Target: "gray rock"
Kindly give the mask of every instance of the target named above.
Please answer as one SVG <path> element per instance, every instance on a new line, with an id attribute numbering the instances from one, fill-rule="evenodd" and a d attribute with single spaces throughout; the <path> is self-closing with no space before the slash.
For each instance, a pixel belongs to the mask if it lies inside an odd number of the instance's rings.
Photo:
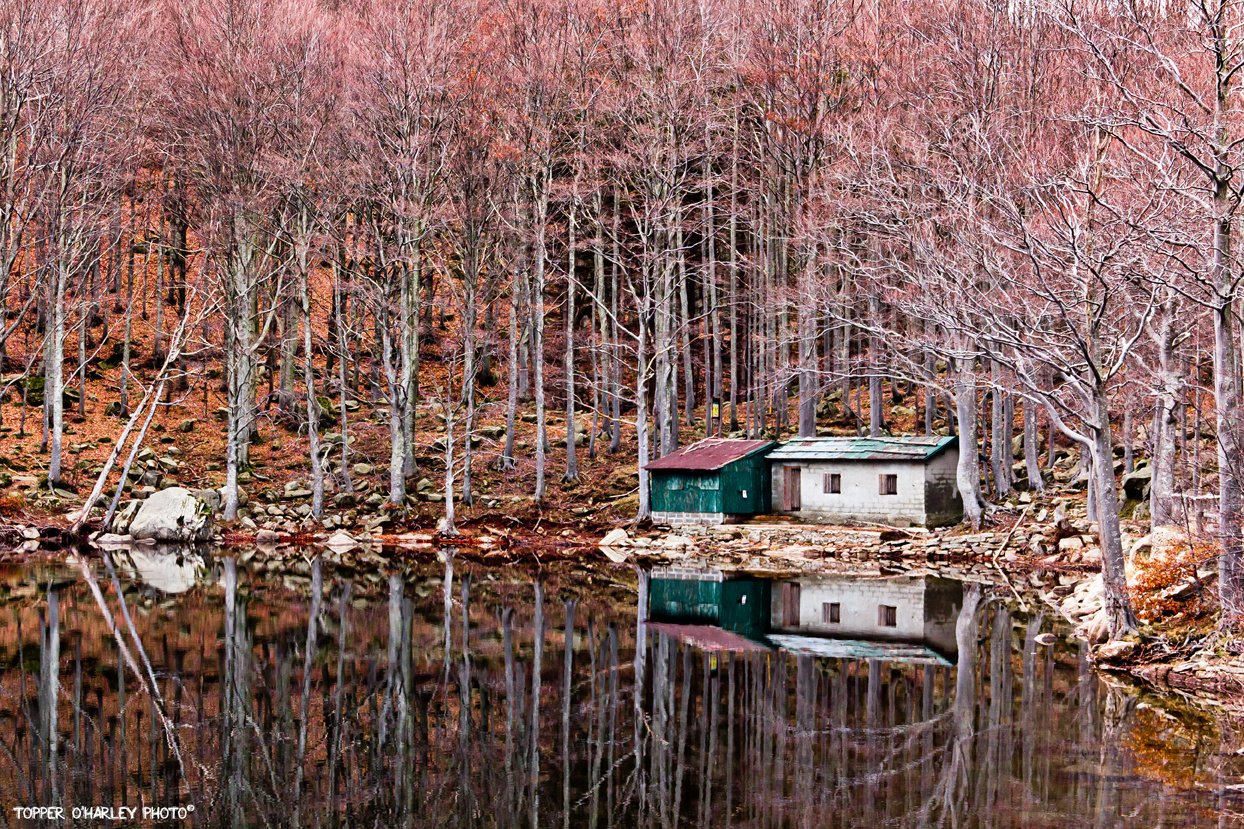
<path id="1" fill-rule="evenodd" d="M 324 545 L 336 552 L 345 552 L 358 546 L 354 538 L 344 531 L 338 531 L 328 538 Z"/>
<path id="2" fill-rule="evenodd" d="M 127 547 L 133 543 L 133 538 L 127 534 L 105 533 L 98 533 L 91 538 L 92 543 L 101 547 Z"/>
<path id="3" fill-rule="evenodd" d="M 284 487 L 282 496 L 284 500 L 295 500 L 309 498 L 313 494 L 312 491 L 304 481 L 297 480 L 286 483 Z"/>
<path id="4" fill-rule="evenodd" d="M 223 500 L 222 493 L 215 489 L 196 489 L 191 491 L 194 496 L 205 503 L 214 515 L 222 509 Z M 239 501 L 241 502 L 241 492 L 239 489 Z"/>
<path id="5" fill-rule="evenodd" d="M 245 490 L 240 485 L 237 489 L 238 504 L 239 508 L 247 507 L 249 501 L 248 496 Z M 225 499 L 225 486 L 222 486 L 215 490 L 219 494 L 220 502 L 222 509 Z"/>
<path id="6" fill-rule="evenodd" d="M 211 511 L 205 502 L 195 497 L 191 491 L 180 487 L 173 487 L 154 493 L 143 502 L 128 528 L 130 535 L 136 539 L 146 539 L 171 542 L 186 542 L 206 540 L 211 536 Z"/>
<path id="7" fill-rule="evenodd" d="M 603 547 L 624 546 L 629 544 L 630 540 L 625 529 L 619 528 L 615 528 L 605 535 L 598 544 Z"/>
<path id="8" fill-rule="evenodd" d="M 277 544 L 280 540 L 280 534 L 272 530 L 266 529 L 260 529 L 256 534 L 256 542 L 260 544 Z"/>
<path id="9" fill-rule="evenodd" d="M 371 475 L 374 471 L 374 467 L 370 464 L 364 463 L 357 463 L 353 465 L 352 470 L 353 474 L 361 476 Z"/>
<path id="10" fill-rule="evenodd" d="M 178 427 L 179 432 L 184 433 L 189 433 L 193 432 L 197 424 L 197 420 L 193 418 L 188 418 L 181 421 Z"/>
<path id="11" fill-rule="evenodd" d="M 1144 500 L 1147 496 L 1147 491 L 1152 481 L 1153 469 L 1147 466 L 1136 469 L 1122 478 L 1122 487 L 1127 498 L 1131 500 Z"/>
<path id="12" fill-rule="evenodd" d="M 111 528 L 113 533 L 120 535 L 127 534 L 130 526 L 142 503 L 140 500 L 130 500 L 125 502 L 114 516 Z"/>

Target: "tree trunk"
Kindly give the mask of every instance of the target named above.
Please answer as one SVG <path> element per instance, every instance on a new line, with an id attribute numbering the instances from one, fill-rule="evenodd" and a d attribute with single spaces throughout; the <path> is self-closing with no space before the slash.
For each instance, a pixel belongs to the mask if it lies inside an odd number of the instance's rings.
<path id="1" fill-rule="evenodd" d="M 300 245 L 299 256 L 300 278 L 299 283 L 303 338 L 303 378 L 306 391 L 310 463 L 312 490 L 311 516 L 318 521 L 323 515 L 325 480 L 320 445 L 319 428 L 320 408 L 316 394 L 313 363 L 312 330 L 313 321 L 311 316 L 308 253 L 305 240 Z M 347 438 L 343 432 L 343 442 Z"/>
<path id="2" fill-rule="evenodd" d="M 441 529 L 441 534 L 447 536 L 456 536 L 458 532 L 455 526 L 454 487 L 454 443 L 455 409 L 450 398 L 450 392 L 447 388 L 444 401 L 445 405 L 445 427 L 446 425 L 444 458 L 445 464 L 444 487 L 445 510 L 444 515 L 444 525 Z M 446 602 L 450 601 L 447 593 Z M 446 659 L 450 656 L 447 650 Z"/>
<path id="3" fill-rule="evenodd" d="M 348 495 L 353 493 L 352 473 L 350 469 L 348 415 L 346 406 L 349 392 L 347 380 L 347 367 L 346 352 L 342 350 L 337 361 L 339 406 L 339 423 L 341 438 L 341 462 L 342 492 Z M 339 259 L 334 265 L 333 305 L 331 319 L 337 331 L 335 348 L 344 349 L 345 338 L 342 297 L 345 291 L 339 287 L 342 270 Z M 333 362 L 331 349 L 327 361 L 327 371 L 331 373 Z"/>
<path id="4" fill-rule="evenodd" d="M 680 209 L 675 210 L 676 229 L 677 271 L 681 322 L 680 345 L 683 366 L 684 394 L 684 419 L 687 426 L 694 425 L 696 402 L 692 352 L 690 341 L 694 311 L 689 294 L 688 277 L 685 252 L 682 213 Z"/>
<path id="5" fill-rule="evenodd" d="M 49 293 L 49 310 L 50 322 L 46 336 L 47 341 L 45 367 L 45 383 L 44 387 L 45 405 L 49 407 L 50 421 L 51 455 L 49 463 L 48 480 L 50 487 L 60 483 L 62 474 L 63 410 L 63 373 L 65 326 L 65 296 L 67 276 L 64 263 L 58 257 L 50 269 L 51 289 Z"/>
<path id="6" fill-rule="evenodd" d="M 519 354 L 518 331 L 518 286 L 512 286 L 508 312 L 508 357 L 506 427 L 505 442 L 500 464 L 503 470 L 510 470 L 516 467 L 514 457 L 516 413 L 518 398 L 518 362 Z M 520 281 L 526 279 L 520 267 L 516 279 Z"/>
<path id="7" fill-rule="evenodd" d="M 1005 498 L 1010 492 L 1009 470 L 1012 458 L 1011 445 L 1008 434 L 1005 428 L 1006 423 L 1004 394 L 1000 387 L 1001 383 L 1001 365 L 994 360 L 992 367 L 992 375 L 993 385 L 990 393 L 991 409 L 991 457 L 994 480 L 995 493 L 998 498 Z"/>
<path id="8" fill-rule="evenodd" d="M 1039 428 L 1036 405 L 1030 400 L 1024 400 L 1023 405 L 1024 429 L 1024 451 L 1027 474 L 1027 483 L 1029 491 L 1043 494 L 1045 490 L 1045 484 L 1039 464 Z"/>
<path id="9" fill-rule="evenodd" d="M 534 238 L 533 252 L 534 266 L 530 298 L 531 302 L 533 379 L 536 408 L 536 476 L 534 492 L 534 500 L 539 503 L 545 499 L 547 442 L 544 373 L 544 303 L 546 252 L 545 243 L 547 208 L 547 191 L 541 184 L 536 184 L 535 208 L 532 215 Z"/>
<path id="10" fill-rule="evenodd" d="M 798 388 L 798 436 L 803 437 L 816 437 L 816 382 L 815 378 L 816 358 L 816 303 L 812 294 L 812 286 L 816 284 L 814 277 L 815 250 L 807 253 L 807 260 L 801 270 L 800 306 L 797 310 L 799 331 L 798 342 L 799 367 Z"/>
<path id="11" fill-rule="evenodd" d="M 609 450 L 611 454 L 619 451 L 621 438 L 622 377 L 621 336 L 622 329 L 620 299 L 621 290 L 620 272 L 621 268 L 619 236 L 620 230 L 620 211 L 616 189 L 615 192 L 613 226 L 611 272 L 610 370 L 611 408 L 611 432 Z"/>
<path id="12" fill-rule="evenodd" d="M 1093 426 L 1093 446 L 1084 448 L 1090 453 L 1095 486 L 1094 490 L 1098 507 L 1099 540 L 1103 565 L 1104 598 L 1111 638 L 1116 639 L 1137 629 L 1137 621 L 1131 606 L 1126 580 L 1125 561 L 1120 530 L 1118 494 L 1113 469 L 1113 447 L 1109 417 L 1109 408 L 1103 392 L 1099 392 Z"/>
<path id="13" fill-rule="evenodd" d="M 404 402 L 403 438 L 405 451 L 402 471 L 406 477 L 415 473 L 414 452 L 414 422 L 419 393 L 418 381 L 420 332 L 418 326 L 403 321 L 402 330 L 403 365 L 410 367 L 404 374 Z M 413 255 L 413 262 L 409 268 L 403 265 L 403 289 L 409 295 L 407 311 L 411 320 L 419 318 L 419 289 L 422 276 L 422 242 L 416 242 Z"/>
<path id="14" fill-rule="evenodd" d="M 1179 399 L 1182 395 L 1182 380 L 1175 343 L 1175 305 L 1173 300 L 1164 304 L 1162 315 L 1158 324 L 1158 369 L 1156 403 L 1153 421 L 1153 439 L 1152 452 L 1153 474 L 1150 486 L 1151 526 L 1156 527 L 1173 525 L 1175 521 L 1174 505 L 1176 447 L 1175 430 L 1179 425 Z"/>
<path id="15" fill-rule="evenodd" d="M 975 532 L 980 530 L 982 518 L 982 510 L 980 492 L 980 469 L 977 457 L 978 448 L 976 411 L 977 405 L 975 378 L 968 367 L 958 365 L 952 369 L 956 371 L 954 398 L 959 429 L 959 456 L 957 470 L 957 481 L 965 514 Z"/>
<path id="16" fill-rule="evenodd" d="M 649 518 L 651 514 L 649 484 L 649 474 L 645 468 L 649 460 L 649 437 L 647 407 L 647 386 L 648 378 L 646 347 L 646 308 L 640 308 L 638 314 L 636 390 L 636 429 L 637 449 L 638 503 L 637 521 Z"/>
<path id="17" fill-rule="evenodd" d="M 869 392 L 870 412 L 869 433 L 870 437 L 879 437 L 884 427 L 884 404 L 880 360 L 880 353 L 882 348 L 880 338 L 875 334 L 871 334 L 869 338 Z M 869 301 L 871 314 L 874 324 L 879 324 L 880 310 L 880 300 L 875 297 L 870 297 Z"/>
<path id="18" fill-rule="evenodd" d="M 575 312 L 575 274 L 576 252 L 575 204 L 572 196 L 568 219 L 568 251 L 567 258 L 564 359 L 565 386 L 566 468 L 562 478 L 563 482 L 576 482 L 579 477 L 577 468 L 575 418 L 574 334 Z"/>

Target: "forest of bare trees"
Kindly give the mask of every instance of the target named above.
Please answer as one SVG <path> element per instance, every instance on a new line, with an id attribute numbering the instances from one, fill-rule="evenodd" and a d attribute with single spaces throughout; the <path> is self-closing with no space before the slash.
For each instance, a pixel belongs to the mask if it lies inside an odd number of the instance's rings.
<path id="1" fill-rule="evenodd" d="M 1057 445 L 1077 451 L 1101 541 L 1108 596 L 1124 595 L 1115 452 L 1121 444 L 1125 474 L 1143 457 L 1154 470 L 1147 508 L 1155 525 L 1186 522 L 1188 497 L 1214 495 L 1223 608 L 1243 609 L 1240 258 L 1236 214 L 1244 181 L 1241 122 L 1244 7 L 1238 0 L 1119 4 L 772 0 L 651 0 L 619 6 L 594 0 L 192 0 L 37 0 L 0 6 L 0 353 L 9 415 L 26 419 L 31 389 L 41 390 L 48 483 L 62 479 L 65 404 L 84 406 L 91 365 L 113 359 L 121 379 L 102 393 L 140 436 L 156 406 L 212 384 L 226 406 L 225 518 L 238 516 L 238 479 L 257 431 L 273 411 L 306 434 L 314 516 L 323 510 L 326 475 L 349 481 L 348 440 L 322 445 L 321 431 L 349 434 L 348 399 L 382 409 L 391 441 L 387 502 L 403 505 L 418 443 L 416 405 L 431 401 L 442 417 L 447 529 L 457 500 L 471 504 L 473 464 L 529 468 L 537 501 L 552 480 L 575 481 L 582 452 L 639 454 L 639 518 L 647 514 L 646 460 L 675 450 L 683 434 L 814 435 L 826 410 L 870 436 L 888 432 L 887 406 L 906 400 L 923 432 L 959 434 L 964 446 L 957 480 L 973 527 L 1016 485 L 1041 490 Z M 478 449 L 478 387 L 505 382 L 505 448 Z M 533 406 L 537 439 L 524 450 L 514 441 L 518 407 Z M 554 449 L 544 431 L 553 412 L 566 424 L 565 449 Z M 1112 605 L 1112 633 L 1136 624 L 1122 599 Z M 131 345 L 141 327 L 154 343 L 139 362 Z"/>

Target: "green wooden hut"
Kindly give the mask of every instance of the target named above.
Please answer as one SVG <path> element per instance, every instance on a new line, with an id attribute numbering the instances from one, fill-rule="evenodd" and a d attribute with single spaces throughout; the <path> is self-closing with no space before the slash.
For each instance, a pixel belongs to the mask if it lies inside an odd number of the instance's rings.
<path id="1" fill-rule="evenodd" d="M 727 574 L 719 570 L 698 570 L 672 567 L 655 569 L 650 576 L 648 596 L 648 618 L 653 621 L 717 626 L 724 630 L 750 637 L 762 636 L 769 628 L 771 597 L 769 581 L 748 576 Z"/>
<path id="2" fill-rule="evenodd" d="M 678 524 L 692 523 L 709 524 L 726 523 L 769 512 L 771 494 L 770 469 L 765 457 L 774 445 L 771 441 L 709 438 L 678 450 L 648 464 L 645 468 L 649 474 L 652 520 L 657 523 Z"/>

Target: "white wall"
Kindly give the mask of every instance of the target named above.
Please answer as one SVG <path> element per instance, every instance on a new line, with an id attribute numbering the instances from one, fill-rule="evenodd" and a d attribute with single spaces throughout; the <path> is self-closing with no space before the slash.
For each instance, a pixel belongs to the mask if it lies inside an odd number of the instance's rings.
<path id="1" fill-rule="evenodd" d="M 801 469 L 801 510 L 793 514 L 806 518 L 831 522 L 853 521 L 897 525 L 924 524 L 926 520 L 925 503 L 926 470 L 924 461 L 775 461 L 772 466 L 772 511 L 780 514 L 782 503 L 783 466 L 796 465 Z M 879 476 L 883 474 L 897 474 L 898 493 L 894 495 L 879 495 Z M 826 473 L 839 473 L 842 477 L 841 494 L 828 494 L 824 492 L 823 480 Z"/>
<path id="2" fill-rule="evenodd" d="M 927 491 L 925 504 L 926 516 L 925 523 L 956 523 L 962 519 L 963 509 L 957 481 L 958 447 L 953 447 L 942 452 L 927 462 L 925 472 Z M 950 492 L 954 502 L 950 504 L 944 503 L 942 493 Z"/>
<path id="3" fill-rule="evenodd" d="M 784 592 L 780 582 L 775 582 L 772 589 L 771 628 L 782 632 L 914 641 L 922 641 L 925 637 L 925 579 L 918 578 L 861 579 L 857 577 L 826 577 L 799 578 L 800 591 L 799 626 L 791 627 L 785 626 Z M 884 627 L 878 624 L 881 604 L 896 607 L 896 627 Z M 839 603 L 841 621 L 837 624 L 822 622 L 824 603 Z"/>

